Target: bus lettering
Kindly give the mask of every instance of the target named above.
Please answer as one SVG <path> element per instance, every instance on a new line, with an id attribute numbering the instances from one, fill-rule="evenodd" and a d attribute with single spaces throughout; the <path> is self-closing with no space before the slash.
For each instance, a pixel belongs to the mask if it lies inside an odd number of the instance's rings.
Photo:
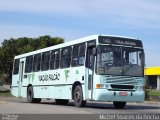
<path id="1" fill-rule="evenodd" d="M 37 78 L 39 78 L 39 81 L 48 81 L 48 75 L 41 75 Z"/>
<path id="2" fill-rule="evenodd" d="M 54 73 L 56 74 L 43 75 L 38 76 L 39 80 L 40 81 L 44 81 L 42 82 L 47 81 L 53 81 L 61 79 L 60 78 L 60 74 L 58 73 Z"/>
<path id="3" fill-rule="evenodd" d="M 49 74 L 49 79 L 52 81 L 59 80 L 60 78 L 60 74 L 58 73 L 54 74 Z"/>

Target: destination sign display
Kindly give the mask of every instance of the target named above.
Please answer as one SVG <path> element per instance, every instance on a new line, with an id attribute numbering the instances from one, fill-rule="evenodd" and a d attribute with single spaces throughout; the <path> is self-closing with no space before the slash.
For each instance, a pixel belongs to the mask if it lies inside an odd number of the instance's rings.
<path id="1" fill-rule="evenodd" d="M 127 38 L 113 37 L 101 36 L 100 35 L 98 39 L 99 43 L 103 44 L 118 45 L 128 46 L 139 47 L 143 47 L 142 44 L 143 43 L 139 40 L 131 39 Z"/>

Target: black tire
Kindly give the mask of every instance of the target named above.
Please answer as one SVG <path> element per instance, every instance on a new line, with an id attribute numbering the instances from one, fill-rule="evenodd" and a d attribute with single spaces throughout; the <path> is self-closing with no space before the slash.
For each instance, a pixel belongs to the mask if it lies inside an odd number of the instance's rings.
<path id="1" fill-rule="evenodd" d="M 68 104 L 69 100 L 65 99 L 55 99 L 56 103 L 56 104 L 60 105 L 64 105 Z"/>
<path id="2" fill-rule="evenodd" d="M 82 107 L 86 105 L 86 101 L 84 100 L 83 99 L 83 94 L 82 87 L 79 85 L 77 85 L 74 90 L 74 105 L 78 107 Z"/>
<path id="3" fill-rule="evenodd" d="M 117 101 L 113 102 L 114 107 L 118 109 L 122 109 L 126 106 L 126 102 L 115 102 Z"/>
<path id="4" fill-rule="evenodd" d="M 33 88 L 30 86 L 27 91 L 27 101 L 30 103 L 37 103 L 41 102 L 41 99 L 39 98 L 34 98 L 34 95 Z"/>
<path id="5" fill-rule="evenodd" d="M 34 103 L 40 103 L 41 101 L 41 99 L 39 98 L 34 98 Z"/>

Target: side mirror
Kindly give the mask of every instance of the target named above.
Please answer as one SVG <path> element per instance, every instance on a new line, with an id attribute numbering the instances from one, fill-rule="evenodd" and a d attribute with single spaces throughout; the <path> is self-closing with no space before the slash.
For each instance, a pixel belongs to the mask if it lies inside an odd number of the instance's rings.
<path id="1" fill-rule="evenodd" d="M 96 48 L 94 46 L 93 51 L 93 56 L 96 56 L 97 52 Z"/>

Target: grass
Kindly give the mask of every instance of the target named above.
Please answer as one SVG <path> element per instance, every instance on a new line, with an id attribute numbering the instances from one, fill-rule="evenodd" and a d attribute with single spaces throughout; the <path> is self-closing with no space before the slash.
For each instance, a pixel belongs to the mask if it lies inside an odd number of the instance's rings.
<path id="1" fill-rule="evenodd" d="M 156 90 L 149 90 L 149 91 L 148 95 L 151 96 L 160 96 L 160 91 Z"/>
<path id="2" fill-rule="evenodd" d="M 0 92 L 0 96 L 7 97 L 12 97 L 11 93 L 9 92 L 11 91 L 8 91 L 4 92 Z"/>
<path id="3" fill-rule="evenodd" d="M 160 90 L 157 90 L 145 89 L 145 100 L 148 100 L 151 101 L 149 100 L 154 101 L 160 101 Z"/>

